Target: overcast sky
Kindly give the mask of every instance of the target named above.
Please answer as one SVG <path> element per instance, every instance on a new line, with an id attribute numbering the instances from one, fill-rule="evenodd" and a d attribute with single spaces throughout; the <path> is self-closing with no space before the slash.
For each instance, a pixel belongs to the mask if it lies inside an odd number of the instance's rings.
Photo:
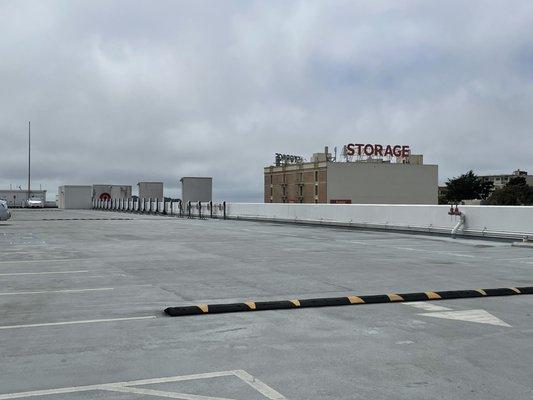
<path id="1" fill-rule="evenodd" d="M 423 153 L 426 163 L 438 163 L 440 182 L 473 168 L 476 173 L 511 172 L 519 167 L 533 173 L 533 1 L 373 1 L 195 1 L 95 1 L 0 0 L 0 188 L 26 186 L 27 162 L 27 120 L 32 120 L 33 186 L 47 188 L 52 199 L 58 185 L 104 183 L 133 184 L 145 180 L 164 180 L 166 195 L 176 195 L 180 176 L 213 176 L 217 200 L 262 201 L 263 167 L 273 161 L 275 151 L 308 156 L 328 145 L 341 147 L 348 142 L 410 144 L 414 153 Z"/>

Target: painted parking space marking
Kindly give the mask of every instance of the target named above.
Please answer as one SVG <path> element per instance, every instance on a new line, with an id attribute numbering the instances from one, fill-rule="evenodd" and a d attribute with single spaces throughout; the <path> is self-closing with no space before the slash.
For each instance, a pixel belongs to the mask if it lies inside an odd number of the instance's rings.
<path id="1" fill-rule="evenodd" d="M 12 393 L 0 394 L 0 400 L 6 400 L 63 394 L 99 391 L 109 391 L 144 395 L 156 397 L 180 399 L 185 400 L 235 400 L 227 398 L 197 395 L 199 394 L 182 393 L 152 389 L 140 388 L 135 386 L 157 384 L 184 381 L 225 377 L 235 377 L 241 380 L 245 384 L 251 387 L 268 399 L 273 400 L 287 400 L 284 396 L 274 389 L 242 369 L 226 371 L 214 372 L 201 374 L 185 375 L 129 381 L 82 386 L 69 387 Z"/>
<path id="2" fill-rule="evenodd" d="M 478 323 L 499 326 L 508 327 L 512 326 L 500 319 L 486 311 L 481 309 L 475 309 L 473 310 L 449 311 L 426 313 L 418 314 L 420 315 L 429 317 L 453 320 Z"/>
<path id="3" fill-rule="evenodd" d="M 185 393 L 172 392 L 150 389 L 133 387 L 123 386 L 109 386 L 111 387 L 101 388 L 104 390 L 116 392 L 136 394 L 152 396 L 159 397 L 179 399 L 186 400 L 234 400 L 232 399 L 217 397 L 197 395 Z"/>
<path id="4" fill-rule="evenodd" d="M 148 316 L 129 317 L 117 318 L 98 319 L 88 320 L 66 321 L 59 322 L 41 323 L 32 324 L 14 325 L 0 326 L 0 330 L 18 329 L 25 328 L 32 328 L 52 326 L 72 325 L 83 324 L 98 323 L 111 322 L 128 321 L 137 320 L 154 319 L 158 317 L 154 315 L 150 315 Z"/>
<path id="5" fill-rule="evenodd" d="M 512 326 L 486 311 L 481 309 L 465 310 L 455 311 L 450 308 L 440 306 L 424 302 L 410 302 L 404 304 L 415 308 L 427 311 L 426 313 L 421 313 L 417 315 L 438 318 L 468 322 L 472 322 L 499 326 L 510 327 Z"/>
<path id="6" fill-rule="evenodd" d="M 34 263 L 57 262 L 78 261 L 92 260 L 89 258 L 72 258 L 66 259 L 62 258 L 64 259 L 43 259 L 21 260 L 2 260 L 1 259 L 0 264 L 23 263 Z"/>
<path id="7" fill-rule="evenodd" d="M 65 274 L 69 274 L 86 273 L 90 271 L 88 270 L 77 270 L 75 271 L 56 271 L 34 272 L 30 272 L 8 273 L 0 273 L 0 276 L 17 276 L 36 275 L 44 275 Z"/>
<path id="8" fill-rule="evenodd" d="M 402 304 L 427 311 L 446 311 L 451 310 L 450 308 L 433 304 L 432 303 L 422 302 L 407 302 Z"/>
<path id="9" fill-rule="evenodd" d="M 0 293 L 0 296 L 25 295 L 41 294 L 54 293 L 78 293 L 98 291 L 104 291 L 115 290 L 111 287 L 106 287 L 104 288 L 97 288 L 75 289 L 49 290 L 39 291 L 31 291 L 9 292 Z"/>

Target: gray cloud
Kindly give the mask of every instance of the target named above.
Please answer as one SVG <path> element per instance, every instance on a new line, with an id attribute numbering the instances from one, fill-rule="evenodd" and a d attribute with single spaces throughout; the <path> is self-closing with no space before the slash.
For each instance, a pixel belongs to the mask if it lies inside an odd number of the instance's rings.
<path id="1" fill-rule="evenodd" d="M 520 1 L 380 1 L 187 1 L 67 1 L 4 1 L 0 3 L 0 171 L 0 186 L 26 184 L 26 120 L 32 120 L 34 182 L 54 192 L 59 184 L 94 183 L 131 183 L 141 180 L 164 180 L 170 194 L 176 194 L 178 178 L 189 175 L 213 175 L 218 199 L 253 201 L 262 200 L 262 167 L 272 161 L 275 151 L 309 155 L 326 145 L 339 146 L 352 141 L 409 143 L 415 152 L 424 153 L 426 162 L 439 163 L 440 181 L 472 168 L 480 173 L 507 172 L 520 167 L 533 172 L 533 89 L 533 3 Z"/>

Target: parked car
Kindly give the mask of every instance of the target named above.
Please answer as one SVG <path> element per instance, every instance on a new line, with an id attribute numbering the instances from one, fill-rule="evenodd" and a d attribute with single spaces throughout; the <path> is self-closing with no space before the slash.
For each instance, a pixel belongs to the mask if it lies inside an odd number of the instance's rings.
<path id="1" fill-rule="evenodd" d="M 38 198 L 29 198 L 26 202 L 26 207 L 31 208 L 44 208 L 44 202 L 42 199 Z"/>
<path id="2" fill-rule="evenodd" d="M 0 221 L 3 221 L 7 220 L 11 218 L 11 214 L 8 208 L 7 202 L 3 200 L 0 200 Z"/>

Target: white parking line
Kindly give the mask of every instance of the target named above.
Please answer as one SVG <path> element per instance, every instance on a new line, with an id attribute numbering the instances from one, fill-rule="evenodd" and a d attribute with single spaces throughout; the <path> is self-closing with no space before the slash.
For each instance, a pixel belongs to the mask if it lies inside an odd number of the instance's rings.
<path id="1" fill-rule="evenodd" d="M 104 390 L 116 392 L 136 394 L 159 397 L 170 398 L 185 400 L 234 400 L 232 399 L 224 398 L 198 395 L 182 393 L 163 391 L 150 389 L 131 387 L 123 386 L 110 386 L 101 388 Z"/>
<path id="2" fill-rule="evenodd" d="M 452 309 L 446 307 L 440 306 L 426 302 L 404 302 L 406 303 L 401 303 L 405 305 L 406 305 L 427 311 L 445 311 L 450 310 Z"/>
<path id="3" fill-rule="evenodd" d="M 2 260 L 1 259 L 0 264 L 9 263 L 26 263 L 45 262 L 59 262 L 74 261 L 78 261 L 91 260 L 88 258 L 72 258 L 70 259 L 45 259 L 25 260 Z"/>
<path id="4" fill-rule="evenodd" d="M 13 273 L 0 273 L 0 276 L 15 276 L 34 275 L 39 275 L 60 274 L 70 274 L 81 273 L 85 273 L 90 272 L 87 270 L 78 270 L 74 271 L 55 271 L 37 272 L 33 272 Z"/>
<path id="5" fill-rule="evenodd" d="M 165 391 L 143 388 L 137 388 L 132 386 L 148 385 L 183 381 L 214 378 L 231 376 L 235 376 L 256 390 L 268 399 L 273 400 L 286 400 L 286 398 L 277 391 L 243 370 L 233 370 L 208 373 L 156 378 L 100 384 L 30 391 L 14 393 L 0 394 L 0 400 L 8 400 L 40 396 L 63 394 L 103 390 L 136 394 L 140 394 L 157 397 L 172 398 L 186 400 L 233 400 L 228 398 L 214 397 Z"/>
<path id="6" fill-rule="evenodd" d="M 106 288 L 98 288 L 76 289 L 70 289 L 56 290 L 34 291 L 9 292 L 1 293 L 0 292 L 0 296 L 23 295 L 39 294 L 54 293 L 74 293 L 94 291 L 102 291 L 115 290 L 111 287 Z"/>
<path id="7" fill-rule="evenodd" d="M 236 370 L 232 372 L 249 385 L 258 391 L 266 397 L 272 400 L 285 400 L 286 398 L 278 392 L 245 371 L 243 370 Z"/>
<path id="8" fill-rule="evenodd" d="M 100 319 L 86 320 L 70 321 L 58 322 L 44 323 L 32 324 L 16 325 L 0 326 L 0 330 L 16 329 L 25 328 L 30 328 L 51 326 L 55 326 L 70 325 L 79 324 L 100 323 L 105 322 L 126 321 L 133 320 L 154 319 L 158 317 L 154 315 L 149 316 L 129 317 L 120 318 Z"/>

